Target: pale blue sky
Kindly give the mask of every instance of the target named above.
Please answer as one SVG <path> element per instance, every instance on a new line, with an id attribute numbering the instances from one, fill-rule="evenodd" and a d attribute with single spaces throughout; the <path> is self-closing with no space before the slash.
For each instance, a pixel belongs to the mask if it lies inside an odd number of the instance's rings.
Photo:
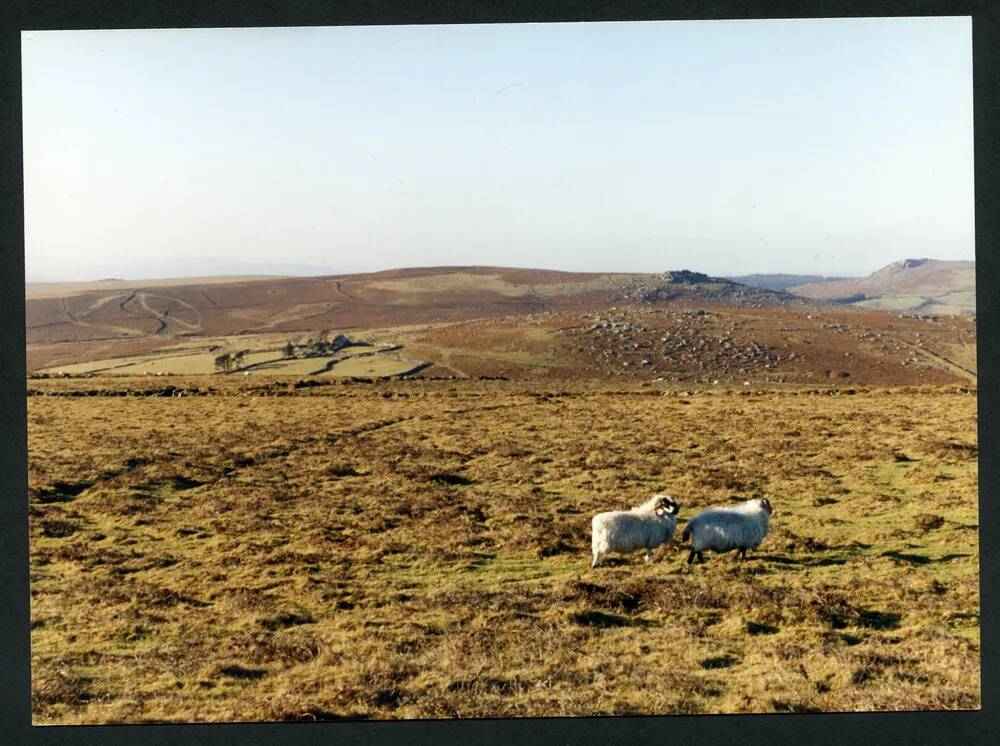
<path id="1" fill-rule="evenodd" d="M 658 271 L 686 268 L 717 274 L 760 272 L 865 274 L 902 257 L 974 259 L 971 23 L 968 18 L 884 19 L 50 32 L 22 33 L 27 279 L 82 279 L 253 271 L 278 263 L 315 266 L 332 273 L 444 264 L 483 264 L 591 271 Z"/>

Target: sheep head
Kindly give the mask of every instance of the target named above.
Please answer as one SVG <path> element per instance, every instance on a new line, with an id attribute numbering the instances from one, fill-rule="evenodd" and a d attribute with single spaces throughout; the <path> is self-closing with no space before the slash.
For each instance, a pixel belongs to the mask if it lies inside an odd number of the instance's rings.
<path id="1" fill-rule="evenodd" d="M 679 511 L 679 506 L 672 496 L 666 495 L 655 495 L 656 502 L 654 510 L 657 516 L 669 515 L 676 515 Z"/>

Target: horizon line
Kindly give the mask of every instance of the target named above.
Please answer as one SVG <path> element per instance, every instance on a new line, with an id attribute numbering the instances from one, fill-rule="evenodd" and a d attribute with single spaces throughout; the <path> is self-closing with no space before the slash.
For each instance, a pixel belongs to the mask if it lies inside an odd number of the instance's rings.
<path id="1" fill-rule="evenodd" d="M 25 284 L 71 284 L 113 282 L 137 282 L 159 280 L 181 280 L 244 279 L 251 280 L 339 277 L 369 275 L 393 272 L 422 270 L 426 271 L 489 270 L 508 270 L 546 272 L 568 274 L 603 275 L 655 275 L 675 272 L 688 271 L 722 279 L 777 276 L 795 276 L 844 279 L 857 279 L 867 277 L 871 274 L 827 274 L 789 271 L 749 272 L 737 274 L 717 275 L 685 267 L 657 271 L 611 270 L 598 271 L 588 270 L 558 269 L 543 267 L 478 264 L 416 265 L 389 267 L 375 270 L 308 274 L 272 272 L 195 273 L 190 274 L 110 276 L 91 279 L 29 279 L 29 273 L 25 274 Z M 910 261 L 975 264 L 975 260 L 947 259 L 936 259 L 932 257 L 907 257 L 890 263 L 876 270 Z M 269 262 L 259 262 L 266 266 Z M 317 270 L 326 269 L 316 266 Z"/>

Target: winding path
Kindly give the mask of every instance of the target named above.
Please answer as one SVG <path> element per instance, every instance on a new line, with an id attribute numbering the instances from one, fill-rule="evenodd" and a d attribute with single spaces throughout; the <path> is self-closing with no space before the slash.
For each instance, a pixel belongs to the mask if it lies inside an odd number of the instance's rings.
<path id="1" fill-rule="evenodd" d="M 189 331 L 200 331 L 202 318 L 200 312 L 197 308 L 186 302 L 176 298 L 148 293 L 139 293 L 139 300 L 141 307 L 147 312 L 152 315 L 160 322 L 161 326 L 156 333 L 162 333 L 167 327 L 169 322 L 185 327 Z M 161 313 L 150 307 L 147 302 L 147 298 L 159 298 L 177 303 L 194 312 L 197 321 L 193 323 L 185 321 L 175 316 L 171 318 L 169 315 L 170 309 Z"/>

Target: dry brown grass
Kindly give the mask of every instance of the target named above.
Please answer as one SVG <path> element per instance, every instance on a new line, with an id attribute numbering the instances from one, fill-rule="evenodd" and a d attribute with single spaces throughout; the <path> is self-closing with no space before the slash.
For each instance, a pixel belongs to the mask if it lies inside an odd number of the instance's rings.
<path id="1" fill-rule="evenodd" d="M 498 382 L 396 382 L 292 388 L 213 379 L 213 396 L 29 398 L 33 708 L 37 723 L 509 716 L 649 713 L 955 709 L 979 706 L 976 397 L 953 389 L 860 390 L 856 393 L 715 391 L 686 394 L 645 387 L 551 387 Z M 732 497 L 768 496 L 776 507 L 772 533 L 746 563 L 711 554 L 706 565 L 687 568 L 682 547 L 661 548 L 647 567 L 638 554 L 589 569 L 589 517 L 599 509 L 629 506 L 662 489 L 679 498 L 682 518 Z M 162 386 L 161 380 L 32 381 L 37 391 Z"/>

